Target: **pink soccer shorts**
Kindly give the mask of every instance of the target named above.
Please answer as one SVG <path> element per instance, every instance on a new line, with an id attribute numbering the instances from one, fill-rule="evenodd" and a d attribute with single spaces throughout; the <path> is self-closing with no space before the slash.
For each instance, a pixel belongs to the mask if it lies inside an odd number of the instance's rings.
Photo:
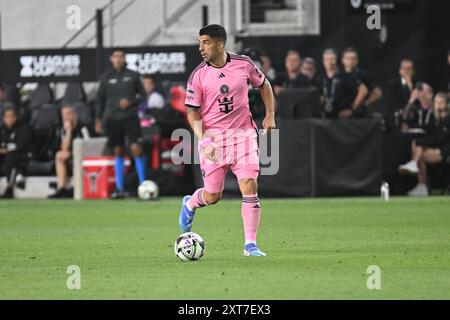
<path id="1" fill-rule="evenodd" d="M 203 148 L 199 147 L 200 161 L 200 165 L 204 183 L 205 190 L 209 193 L 218 193 L 223 192 L 225 177 L 230 167 L 238 181 L 242 179 L 257 179 L 260 171 L 259 158 L 259 150 L 256 137 L 253 137 L 241 143 L 228 146 L 222 146 L 216 147 L 216 157 L 218 161 L 214 162 L 204 157 L 203 152 Z"/>

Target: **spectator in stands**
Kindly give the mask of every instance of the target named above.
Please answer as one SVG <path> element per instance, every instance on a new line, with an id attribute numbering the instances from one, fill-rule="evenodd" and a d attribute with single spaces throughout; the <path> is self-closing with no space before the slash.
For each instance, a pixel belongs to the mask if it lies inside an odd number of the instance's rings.
<path id="1" fill-rule="evenodd" d="M 91 135 L 89 128 L 84 125 L 79 123 L 75 109 L 70 105 L 63 105 L 60 111 L 61 126 L 57 128 L 57 133 L 56 133 L 59 149 L 55 156 L 55 169 L 58 180 L 57 185 L 57 191 L 48 197 L 52 199 L 59 198 L 68 198 L 73 197 L 73 192 L 72 188 L 68 186 L 68 180 L 70 168 L 70 164 L 72 159 L 72 153 L 73 141 L 77 138 L 89 139 Z"/>
<path id="2" fill-rule="evenodd" d="M 450 48 L 448 51 L 447 58 L 448 68 L 449 66 L 448 71 L 448 76 L 447 89 L 447 93 L 449 100 L 450 98 Z"/>
<path id="3" fill-rule="evenodd" d="M 408 132 L 409 129 L 422 129 L 425 133 L 433 127 L 433 91 L 431 87 L 425 83 L 417 82 L 414 89 L 411 93 L 408 103 L 403 110 L 402 117 L 403 122 L 401 126 L 402 132 Z"/>
<path id="4" fill-rule="evenodd" d="M 369 77 L 365 71 L 359 67 L 359 56 L 358 52 L 355 48 L 349 47 L 344 50 L 342 54 L 342 64 L 346 73 L 355 78 L 355 87 L 353 88 L 354 104 L 355 109 L 353 113 L 353 117 L 363 117 L 367 115 L 368 107 L 382 98 L 382 91 Z"/>
<path id="5" fill-rule="evenodd" d="M 5 106 L 6 98 L 6 92 L 4 86 L 0 84 L 0 114 L 2 114 L 2 112 Z"/>
<path id="6" fill-rule="evenodd" d="M 7 186 L 2 198 L 14 198 L 14 187 L 19 176 L 23 176 L 27 162 L 27 153 L 30 145 L 31 133 L 27 126 L 19 122 L 16 110 L 12 107 L 5 107 L 2 114 L 3 124 L 2 128 L 0 130 L 0 162 L 2 165 L 3 172 L 7 179 Z"/>
<path id="7" fill-rule="evenodd" d="M 108 139 L 108 145 L 113 151 L 115 158 L 115 168 L 116 190 L 111 196 L 112 199 L 124 199 L 127 195 L 125 188 L 125 137 L 130 145 L 130 150 L 133 157 L 136 170 L 138 174 L 139 184 L 145 180 L 145 170 L 146 164 L 141 143 L 141 129 L 138 114 L 138 107 L 144 98 L 145 94 L 140 77 L 138 73 L 126 68 L 125 61 L 125 53 L 123 49 L 115 49 L 111 51 L 110 60 L 112 65 L 112 69 L 108 71 L 101 77 L 97 94 L 96 123 L 96 129 L 97 133 L 101 133 L 103 125 L 106 127 L 106 132 Z"/>
<path id="8" fill-rule="evenodd" d="M 301 65 L 300 72 L 309 79 L 311 85 L 315 87 L 319 88 L 319 82 L 317 78 L 317 70 L 316 63 L 314 59 L 310 57 L 306 57 L 303 61 Z"/>
<path id="9" fill-rule="evenodd" d="M 260 56 L 262 67 L 261 71 L 265 74 L 266 78 L 272 83 L 275 81 L 276 75 L 275 69 L 272 66 L 272 61 L 269 55 L 268 54 L 263 52 Z"/>
<path id="10" fill-rule="evenodd" d="M 412 159 L 407 163 L 399 167 L 399 171 L 404 174 L 412 174 L 418 176 L 418 183 L 416 187 L 407 194 L 411 196 L 428 196 L 427 177 L 427 164 L 437 164 L 450 161 L 450 127 L 449 100 L 445 92 L 437 93 L 434 99 L 434 116 L 436 120 L 434 130 L 422 138 L 415 139 L 412 143 L 411 152 Z"/>
<path id="11" fill-rule="evenodd" d="M 357 84 L 354 77 L 352 77 L 344 72 L 340 71 L 337 65 L 337 51 L 332 48 L 324 50 L 323 57 L 323 64 L 325 72 L 319 80 L 321 85 L 320 90 L 322 97 L 323 111 L 326 118 L 350 118 L 357 107 L 353 93 Z"/>
<path id="12" fill-rule="evenodd" d="M 164 108 L 165 104 L 165 100 L 163 96 L 155 90 L 155 83 L 153 77 L 149 75 L 145 75 L 143 78 L 143 84 L 144 90 L 146 94 L 146 99 L 139 105 L 138 110 L 139 117 L 142 118 L 149 110 L 154 109 L 160 109 Z"/>
<path id="13" fill-rule="evenodd" d="M 285 60 L 285 71 L 277 76 L 274 82 L 274 91 L 275 95 L 279 95 L 281 91 L 285 88 L 304 88 L 310 86 L 309 79 L 300 72 L 300 69 L 302 61 L 301 56 L 298 51 L 294 50 L 288 50 Z"/>
<path id="14" fill-rule="evenodd" d="M 414 63 L 410 58 L 405 58 L 400 62 L 399 75 L 398 77 L 393 79 L 388 82 L 387 93 L 388 104 L 391 111 L 395 112 L 399 111 L 402 112 L 404 107 L 406 106 L 410 98 L 416 84 L 415 71 Z"/>

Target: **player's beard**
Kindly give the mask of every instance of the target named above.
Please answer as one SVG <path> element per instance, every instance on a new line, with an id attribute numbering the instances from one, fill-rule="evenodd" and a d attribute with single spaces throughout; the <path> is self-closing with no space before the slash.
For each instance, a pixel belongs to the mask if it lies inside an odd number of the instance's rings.
<path id="1" fill-rule="evenodd" d="M 205 54 L 206 55 L 202 56 L 202 58 L 205 63 L 209 63 L 213 61 L 214 60 L 214 56 L 213 55 L 209 55 Z"/>
<path id="2" fill-rule="evenodd" d="M 217 53 L 213 53 L 208 56 L 207 54 L 204 58 L 202 57 L 205 63 L 209 63 L 215 65 L 217 61 L 220 56 L 220 52 L 215 52 Z"/>

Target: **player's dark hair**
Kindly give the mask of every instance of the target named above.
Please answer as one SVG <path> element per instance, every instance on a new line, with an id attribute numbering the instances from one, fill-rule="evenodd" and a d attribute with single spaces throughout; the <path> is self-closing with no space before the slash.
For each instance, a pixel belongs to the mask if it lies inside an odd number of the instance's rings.
<path id="1" fill-rule="evenodd" d="M 214 39 L 216 39 L 222 41 L 226 43 L 227 38 L 227 34 L 225 29 L 223 26 L 216 24 L 212 24 L 204 27 L 200 29 L 199 34 L 200 36 L 204 35 L 209 36 Z"/>

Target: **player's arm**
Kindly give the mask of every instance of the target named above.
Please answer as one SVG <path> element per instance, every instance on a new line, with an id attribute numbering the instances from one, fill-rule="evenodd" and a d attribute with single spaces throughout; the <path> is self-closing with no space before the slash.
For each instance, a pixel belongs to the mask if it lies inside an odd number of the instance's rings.
<path id="1" fill-rule="evenodd" d="M 271 129 L 272 129 L 276 128 L 275 121 L 275 100 L 270 82 L 266 79 L 265 79 L 263 84 L 260 88 L 260 92 L 264 105 L 265 105 L 266 115 L 263 121 L 263 127 L 266 131 L 270 133 Z"/>
<path id="2" fill-rule="evenodd" d="M 203 140 L 203 135 L 202 122 L 201 124 L 202 119 L 200 114 L 199 109 L 186 106 L 187 112 L 187 119 L 189 123 L 190 126 L 199 140 Z"/>
<path id="3" fill-rule="evenodd" d="M 198 108 L 190 107 L 186 104 L 187 110 L 187 118 L 190 126 L 199 140 L 201 145 L 203 149 L 203 155 L 208 159 L 217 163 L 217 159 L 215 155 L 215 147 L 211 142 L 210 138 L 205 137 L 204 132 L 202 126 L 202 119 Z"/>

